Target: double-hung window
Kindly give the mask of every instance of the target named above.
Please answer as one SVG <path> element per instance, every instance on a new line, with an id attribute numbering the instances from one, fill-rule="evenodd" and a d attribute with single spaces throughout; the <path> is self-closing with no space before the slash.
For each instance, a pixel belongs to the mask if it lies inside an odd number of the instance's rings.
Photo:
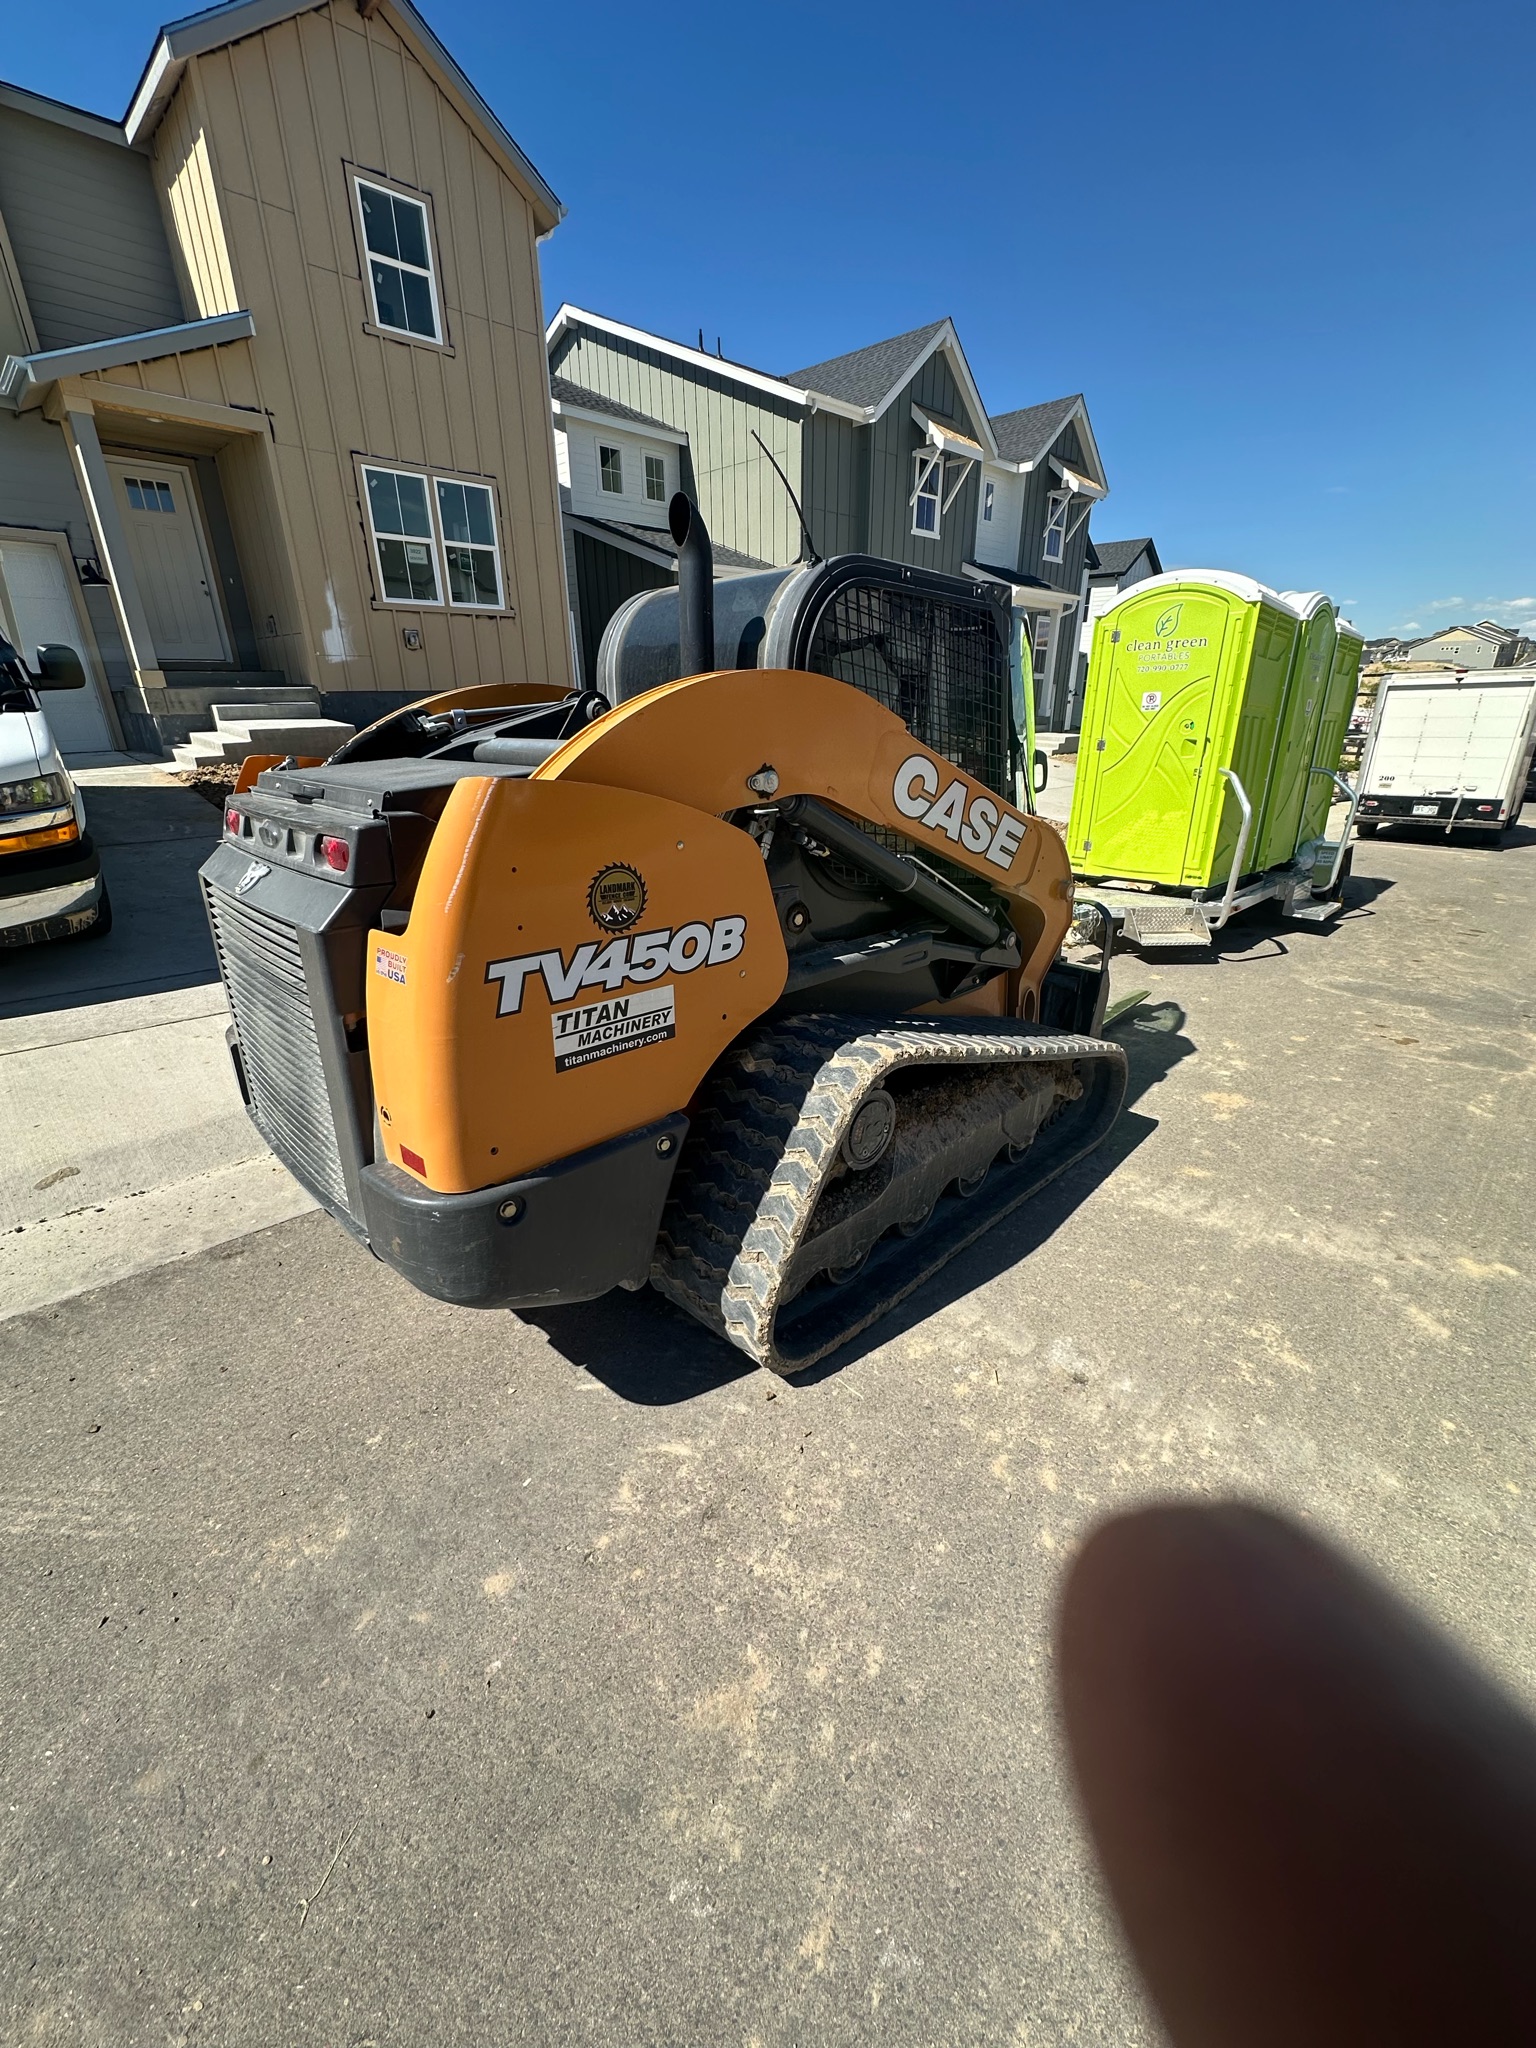
<path id="1" fill-rule="evenodd" d="M 1067 492 L 1054 492 L 1049 495 L 1047 523 L 1044 534 L 1042 553 L 1045 562 L 1059 563 L 1064 559 L 1068 516 L 1071 494 Z"/>
<path id="2" fill-rule="evenodd" d="M 646 499 L 653 502 L 665 502 L 667 498 L 665 464 L 663 457 L 647 453 L 644 458 L 645 484 Z"/>
<path id="3" fill-rule="evenodd" d="M 366 464 L 362 468 L 380 600 L 384 603 L 498 611 L 505 608 L 493 495 L 489 485 Z"/>
<path id="4" fill-rule="evenodd" d="M 915 474 L 915 487 L 912 497 L 912 532 L 927 537 L 938 537 L 940 532 L 943 465 L 942 457 L 933 451 L 921 450 L 914 456 Z"/>
<path id="5" fill-rule="evenodd" d="M 375 320 L 379 329 L 436 343 L 443 339 L 427 208 L 423 202 L 359 178 L 355 180 L 366 251 L 366 262 Z"/>
<path id="6" fill-rule="evenodd" d="M 624 486 L 623 480 L 622 452 L 618 447 L 600 444 L 598 449 L 600 486 L 603 492 L 622 495 Z"/>

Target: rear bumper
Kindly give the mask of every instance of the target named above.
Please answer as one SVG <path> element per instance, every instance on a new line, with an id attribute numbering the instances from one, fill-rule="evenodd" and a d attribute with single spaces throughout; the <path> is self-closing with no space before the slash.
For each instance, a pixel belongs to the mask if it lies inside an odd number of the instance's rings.
<path id="1" fill-rule="evenodd" d="M 14 868 L 0 860 L 0 946 L 18 946 L 67 936 L 93 923 L 102 895 L 100 858 L 88 838 L 75 845 L 38 854 L 9 856 Z"/>
<path id="2" fill-rule="evenodd" d="M 1502 800 L 1476 796 L 1438 797 L 1375 794 L 1362 796 L 1357 812 L 1357 821 L 1369 823 L 1398 822 L 1428 825 L 1453 823 L 1459 828 L 1479 828 L 1496 830 L 1510 821 L 1511 810 Z M 1480 808 L 1491 803 L 1492 809 Z"/>
<path id="3" fill-rule="evenodd" d="M 657 1231 L 689 1120 L 679 1113 L 509 1182 L 466 1194 L 438 1194 L 389 1164 L 368 1164 L 360 1173 L 366 1237 L 375 1253 L 422 1292 L 457 1305 L 484 1309 L 550 1306 L 593 1299 L 616 1286 L 640 1287 L 650 1270 Z"/>

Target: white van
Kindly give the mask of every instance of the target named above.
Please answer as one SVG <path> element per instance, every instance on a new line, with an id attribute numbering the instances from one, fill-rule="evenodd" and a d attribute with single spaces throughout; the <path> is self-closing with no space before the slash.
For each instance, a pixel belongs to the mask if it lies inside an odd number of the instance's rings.
<path id="1" fill-rule="evenodd" d="M 15 648 L 0 635 L 0 948 L 57 938 L 103 936 L 111 929 L 111 910 L 98 855 L 88 835 L 83 799 L 58 750 L 39 699 L 44 691 L 85 687 L 86 677 L 75 650 L 58 644 L 37 649 L 38 671 L 30 674 Z"/>
<path id="2" fill-rule="evenodd" d="M 1391 675 L 1383 677 L 1361 771 L 1357 830 L 1369 836 L 1385 823 L 1421 823 L 1500 834 L 1519 817 L 1536 748 L 1536 669 L 1507 670 Z"/>

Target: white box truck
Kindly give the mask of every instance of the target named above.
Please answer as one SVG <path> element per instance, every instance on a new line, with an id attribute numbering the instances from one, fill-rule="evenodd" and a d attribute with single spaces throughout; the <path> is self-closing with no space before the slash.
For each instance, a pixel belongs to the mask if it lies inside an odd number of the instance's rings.
<path id="1" fill-rule="evenodd" d="M 1519 817 L 1536 748 L 1536 668 L 1387 676 L 1382 681 L 1361 770 L 1357 831 L 1368 836 L 1387 823 L 1442 825 L 1446 831 L 1472 829 L 1498 836 Z"/>

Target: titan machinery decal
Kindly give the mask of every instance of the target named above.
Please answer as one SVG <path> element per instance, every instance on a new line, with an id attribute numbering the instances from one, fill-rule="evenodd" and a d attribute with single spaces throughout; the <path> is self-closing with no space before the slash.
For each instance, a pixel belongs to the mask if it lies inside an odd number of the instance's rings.
<path id="1" fill-rule="evenodd" d="M 747 921 L 744 916 L 724 916 L 708 924 L 697 922 L 581 945 L 568 954 L 554 949 L 487 963 L 485 981 L 499 983 L 498 1016 L 520 1013 L 528 978 L 539 975 L 552 1005 L 567 1004 L 584 989 L 602 988 L 616 994 L 626 983 L 651 984 L 668 974 L 678 976 L 736 959 L 743 951 Z M 650 991 L 646 999 L 593 1003 L 552 1018 L 558 1070 L 674 1035 L 673 990 L 669 987 Z M 606 1042 L 597 1034 L 612 1031 Z"/>
<path id="2" fill-rule="evenodd" d="M 986 795 L 974 795 L 967 806 L 967 783 L 955 777 L 941 788 L 941 767 L 925 754 L 913 754 L 902 763 L 894 779 L 893 800 L 897 809 L 905 816 L 939 832 L 1003 870 L 1008 870 L 1027 828 L 1026 820 L 1006 809 L 998 800 Z"/>
<path id="3" fill-rule="evenodd" d="M 671 984 L 627 996 L 621 996 L 551 1013 L 555 1068 L 557 1073 L 669 1039 L 676 1036 L 675 989 Z"/>

